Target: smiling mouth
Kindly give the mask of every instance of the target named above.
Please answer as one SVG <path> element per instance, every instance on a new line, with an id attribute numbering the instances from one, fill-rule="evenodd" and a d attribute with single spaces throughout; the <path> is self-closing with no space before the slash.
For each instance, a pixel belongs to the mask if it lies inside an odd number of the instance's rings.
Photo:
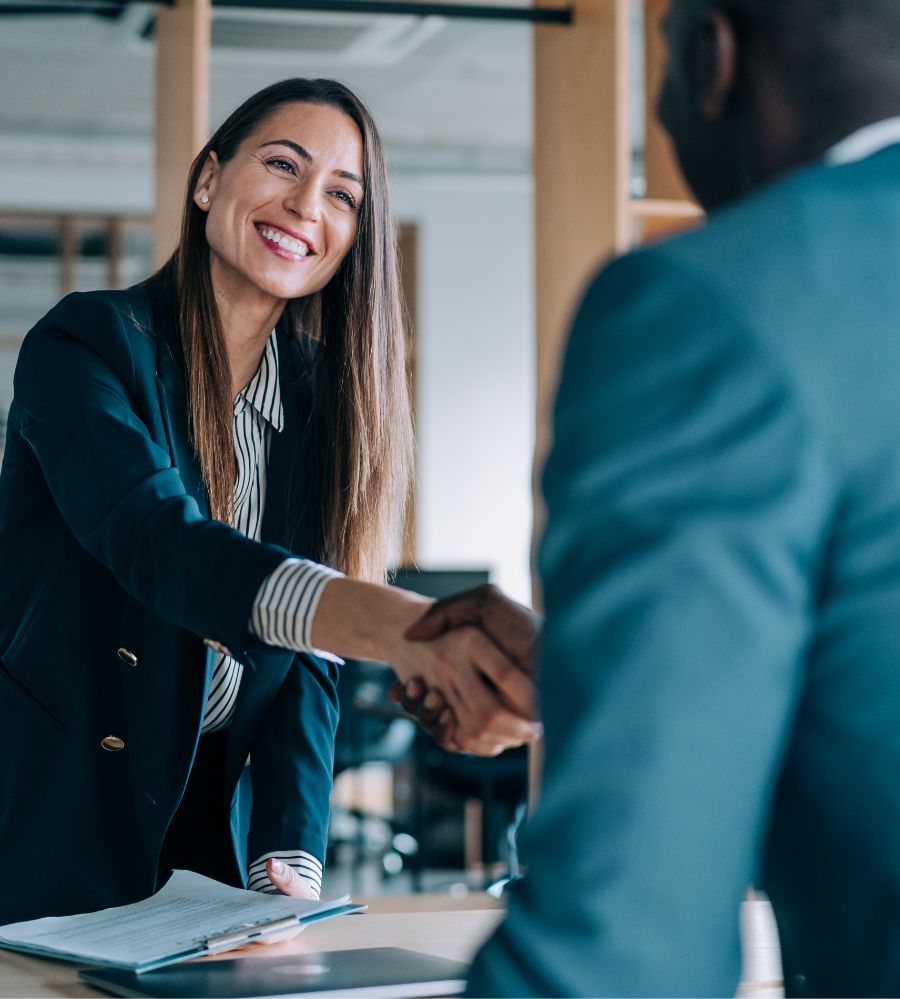
<path id="1" fill-rule="evenodd" d="M 306 242 L 294 238 L 280 230 L 262 225 L 256 225 L 255 228 L 265 242 L 278 254 L 297 261 L 314 254 Z"/>

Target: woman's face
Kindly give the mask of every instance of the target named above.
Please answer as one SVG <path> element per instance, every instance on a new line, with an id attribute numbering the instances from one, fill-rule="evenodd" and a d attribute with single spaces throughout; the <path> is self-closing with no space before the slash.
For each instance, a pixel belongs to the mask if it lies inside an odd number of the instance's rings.
<path id="1" fill-rule="evenodd" d="M 241 143 L 233 157 L 223 165 L 212 152 L 193 196 L 196 204 L 208 214 L 206 228 L 214 290 L 236 308 L 274 305 L 321 290 L 333 276 L 354 242 L 363 196 L 363 144 L 359 130 L 351 118 L 333 107 L 295 101 L 279 108 Z"/>

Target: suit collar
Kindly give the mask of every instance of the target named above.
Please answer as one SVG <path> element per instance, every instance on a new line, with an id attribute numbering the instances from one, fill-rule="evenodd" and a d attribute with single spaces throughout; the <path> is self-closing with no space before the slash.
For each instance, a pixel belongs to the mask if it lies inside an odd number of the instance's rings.
<path id="1" fill-rule="evenodd" d="M 825 162 L 830 165 L 837 166 L 865 159 L 889 147 L 900 143 L 900 116 L 882 120 L 860 128 L 833 146 L 825 155 Z"/>

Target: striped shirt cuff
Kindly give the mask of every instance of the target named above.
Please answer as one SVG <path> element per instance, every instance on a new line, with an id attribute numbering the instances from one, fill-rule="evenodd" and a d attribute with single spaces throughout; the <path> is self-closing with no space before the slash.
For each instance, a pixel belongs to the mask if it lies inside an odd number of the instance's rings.
<path id="1" fill-rule="evenodd" d="M 268 644 L 274 645 L 300 652 L 310 652 L 333 662 L 342 663 L 343 659 L 329 652 L 313 649 L 310 638 L 312 623 L 322 593 L 329 580 L 343 576 L 339 572 L 309 561 L 288 557 L 266 578 L 257 594 L 251 616 L 250 626 L 255 635 Z"/>
<path id="2" fill-rule="evenodd" d="M 316 898 L 320 897 L 323 872 L 322 863 L 311 854 L 302 851 L 274 851 L 267 853 L 255 861 L 248 869 L 248 889 L 268 893 L 275 893 L 279 890 L 271 882 L 266 871 L 266 861 L 271 858 L 280 859 L 294 870 L 297 874 L 308 882 Z"/>

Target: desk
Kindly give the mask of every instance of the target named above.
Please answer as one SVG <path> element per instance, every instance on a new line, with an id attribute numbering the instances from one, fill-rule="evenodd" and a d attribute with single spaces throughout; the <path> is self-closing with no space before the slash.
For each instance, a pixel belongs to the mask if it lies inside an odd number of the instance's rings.
<path id="1" fill-rule="evenodd" d="M 248 959 L 306 952 L 389 946 L 398 946 L 465 962 L 470 961 L 478 947 L 502 919 L 502 905 L 486 894 L 474 893 L 461 898 L 432 894 L 381 897 L 357 900 L 370 904 L 368 913 L 337 918 L 311 925 L 292 941 L 254 948 Z M 78 964 L 29 957 L 0 949 L 0 999 L 31 999 L 35 997 L 97 997 L 105 994 L 81 984 L 77 976 Z"/>
<path id="2" fill-rule="evenodd" d="M 368 913 L 337 918 L 311 925 L 291 941 L 253 948 L 246 959 L 307 952 L 390 946 L 403 947 L 468 963 L 480 945 L 503 918 L 502 904 L 485 893 L 472 893 L 459 899 L 446 895 L 422 894 L 357 899 L 370 905 Z M 80 984 L 77 977 L 77 965 L 0 950 L 0 999 L 31 999 L 35 997 L 96 997 L 104 994 Z M 767 902 L 752 900 L 744 903 L 742 914 L 745 954 L 745 979 L 738 992 L 740 999 L 783 996 L 780 965 L 773 919 Z"/>

